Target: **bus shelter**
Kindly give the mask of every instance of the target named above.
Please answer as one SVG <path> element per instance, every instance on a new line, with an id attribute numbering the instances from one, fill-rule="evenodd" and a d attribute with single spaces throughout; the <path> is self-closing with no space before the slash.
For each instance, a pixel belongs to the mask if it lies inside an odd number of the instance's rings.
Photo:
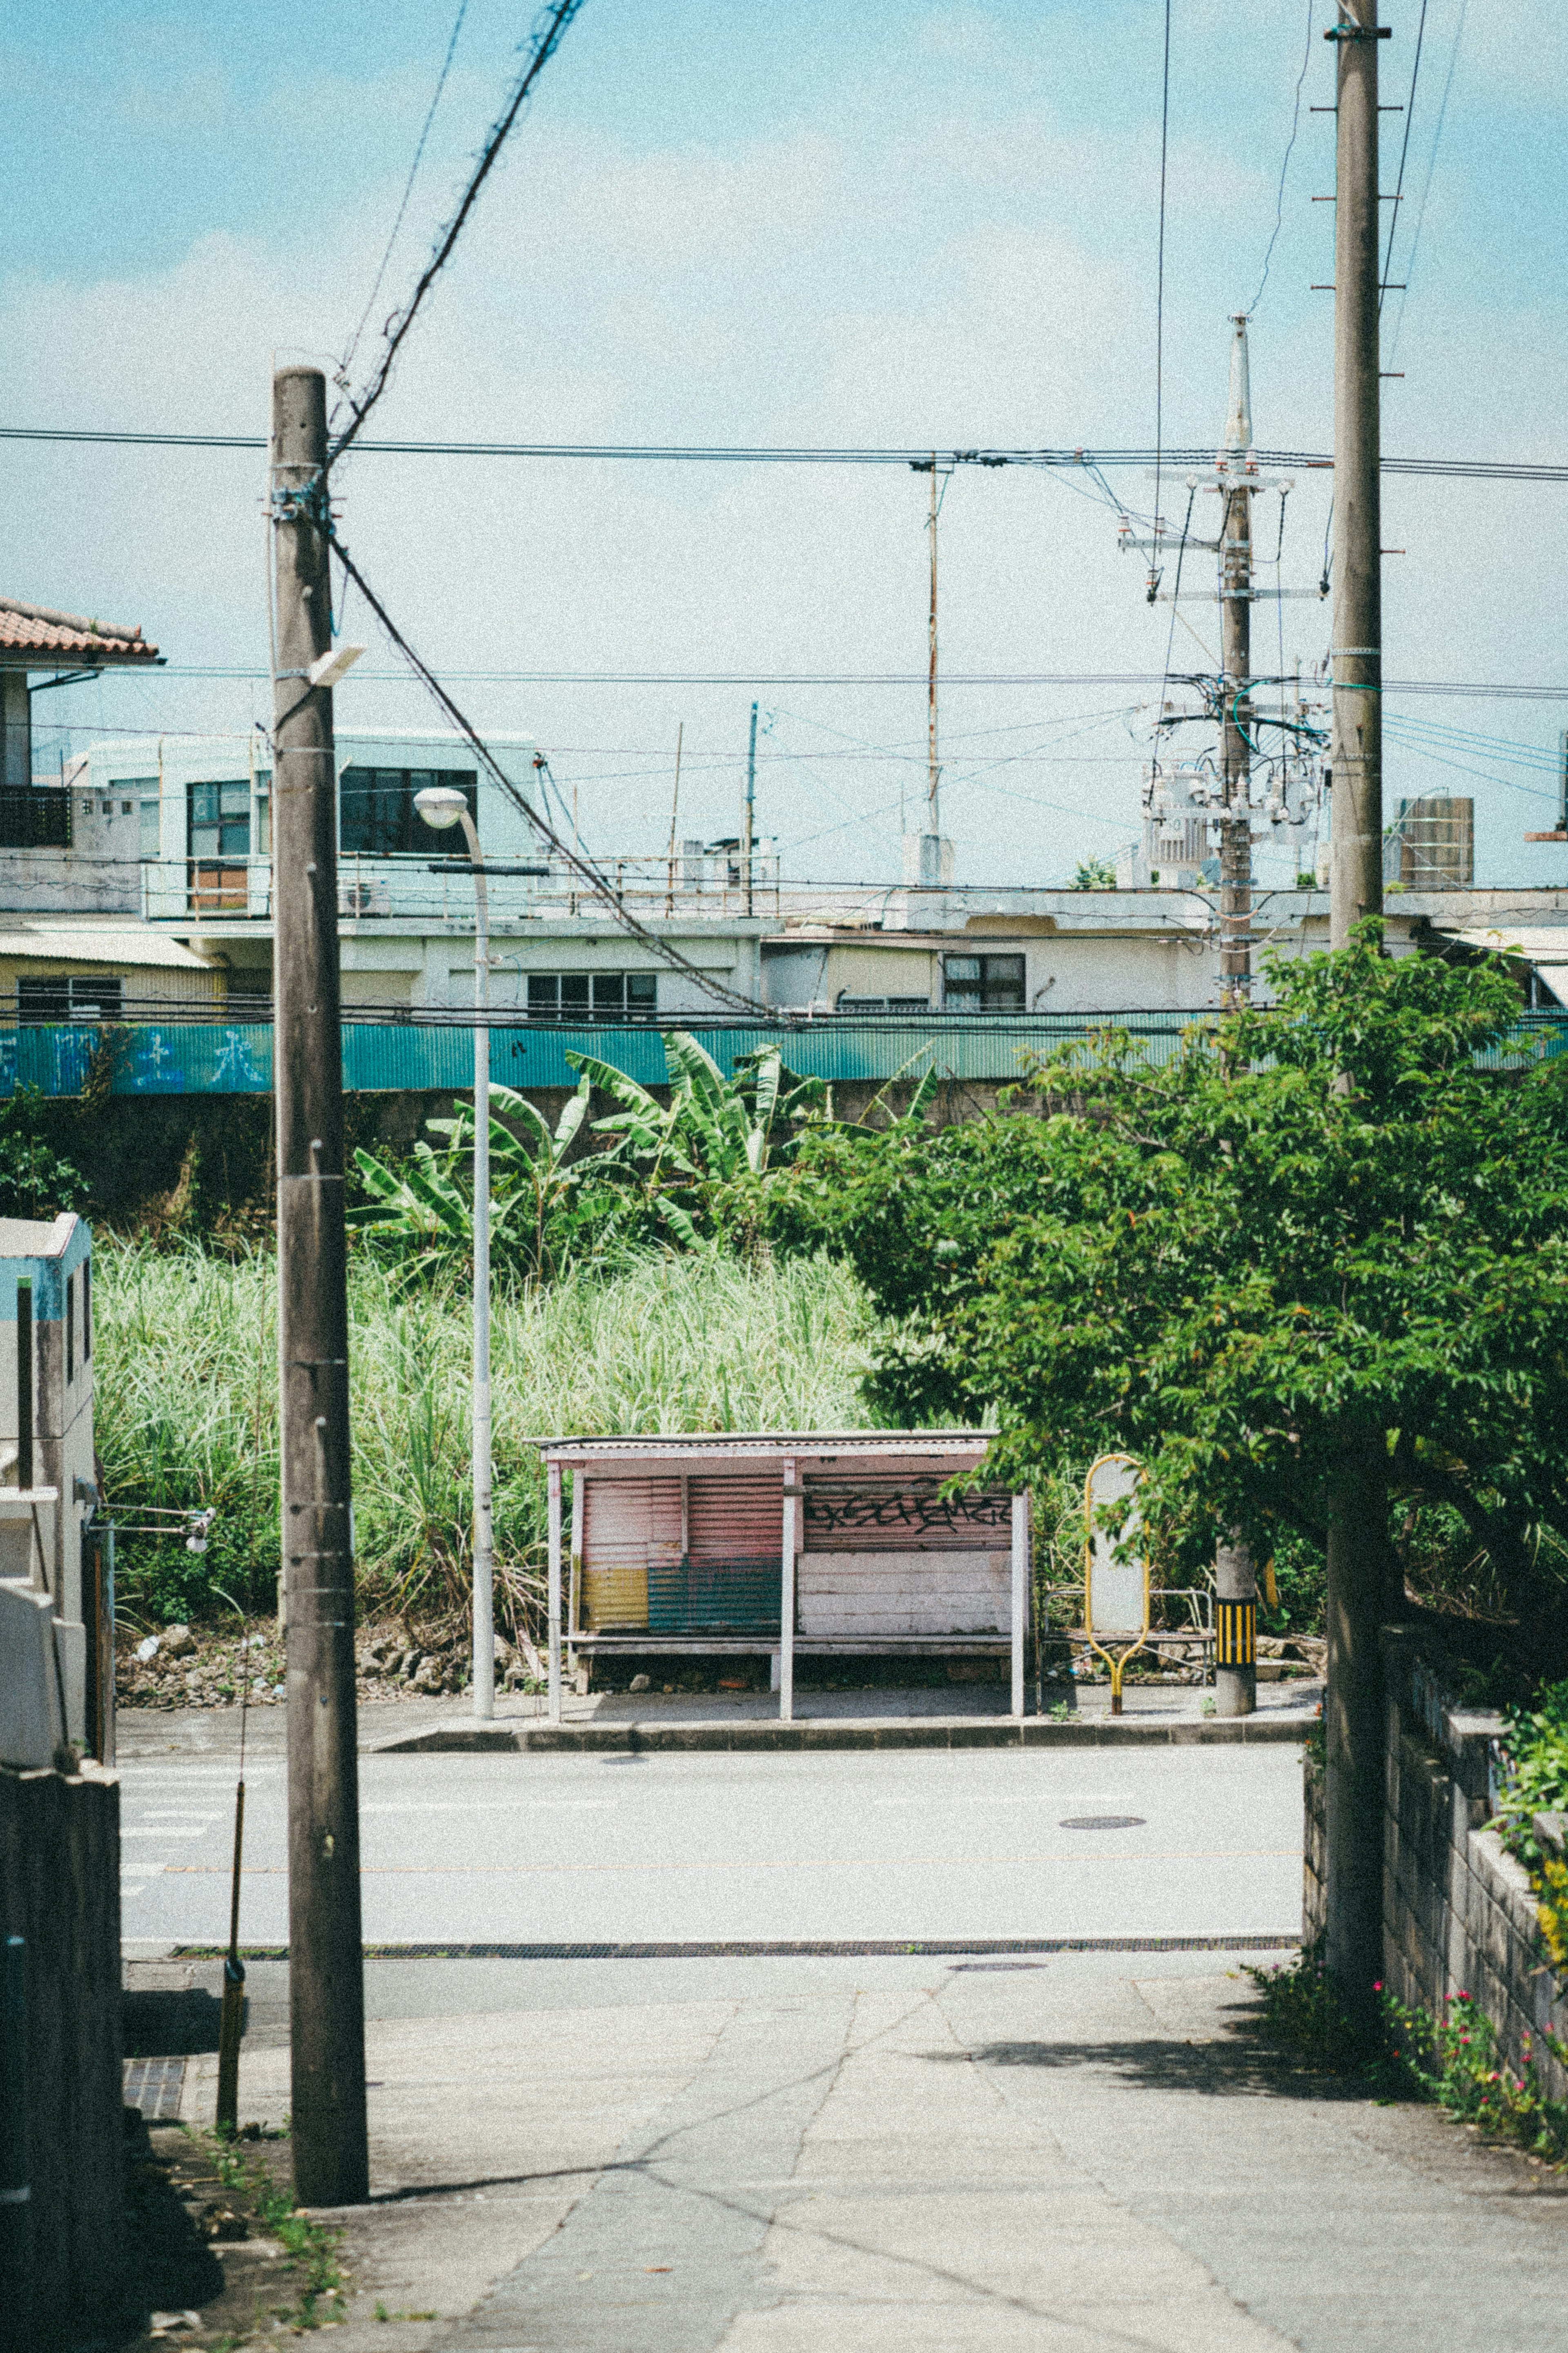
<path id="1" fill-rule="evenodd" d="M 637 1654 L 769 1656 L 783 1722 L 792 1720 L 796 1657 L 1009 1656 L 1012 1715 L 1022 1716 L 1030 1604 L 1028 1495 L 985 1484 L 947 1496 L 945 1483 L 979 1469 L 991 1433 L 879 1431 L 841 1434 L 711 1434 L 604 1439 L 562 1437 L 536 1441 L 546 1467 L 549 1516 L 549 1711 L 560 1721 L 563 1651 L 603 1659 Z M 571 1476 L 569 1530 L 563 1481 Z"/>

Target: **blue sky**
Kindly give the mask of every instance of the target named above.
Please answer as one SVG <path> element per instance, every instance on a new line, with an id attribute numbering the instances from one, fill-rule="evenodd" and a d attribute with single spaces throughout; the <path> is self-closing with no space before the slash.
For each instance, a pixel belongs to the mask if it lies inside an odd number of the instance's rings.
<path id="1" fill-rule="evenodd" d="M 949 8 L 586 1 L 382 408 L 386 431 L 580 440 L 1143 444 L 1152 439 L 1161 9 L 1155 0 Z M 0 323 L 0 414 L 5 421 L 261 430 L 273 354 L 341 354 L 374 281 L 456 9 L 335 0 L 236 7 L 209 5 L 15 12 L 0 42 L 0 132 L 10 164 Z M 368 456 L 343 469 L 344 532 L 423 649 L 462 669 L 919 670 L 924 649 L 923 483 L 903 473 L 404 462 Z M 1555 458 L 1565 364 L 1563 175 L 1568 26 L 1520 1 L 1431 0 L 1393 277 L 1411 280 L 1403 317 L 1388 317 L 1390 450 Z M 1165 418 L 1173 440 L 1212 441 L 1223 419 L 1226 314 L 1253 301 L 1272 223 L 1297 76 L 1309 60 L 1279 240 L 1253 329 L 1255 424 L 1261 442 L 1326 448 L 1331 409 L 1331 144 L 1326 1 L 1245 5 L 1175 0 L 1167 212 Z M 259 466 L 250 458 L 5 447 L 8 594 L 142 620 L 178 668 L 265 661 Z M 955 479 L 942 513 L 944 661 L 954 670 L 1142 670 L 1163 663 L 1168 612 L 1148 608 L 1109 511 L 1060 481 L 1011 471 Z M 1100 690 L 953 688 L 945 700 L 945 820 L 970 878 L 1047 881 L 1132 834 L 1149 714 Z M 1386 503 L 1388 668 L 1394 676 L 1560 681 L 1558 490 L 1392 482 Z M 661 839 L 677 723 L 687 726 L 682 795 L 693 828 L 730 832 L 749 694 L 742 688 L 473 687 L 480 723 L 538 733 L 605 854 Z M 765 689 L 762 818 L 795 871 L 880 877 L 896 864 L 900 797 L 921 789 L 919 690 Z M 406 285 L 505 88 L 522 16 L 491 0 L 472 0 L 387 289 Z M 1550 782 L 1483 754 L 1484 780 L 1435 766 L 1406 739 L 1390 758 L 1389 793 L 1473 786 L 1485 880 L 1554 880 L 1561 856 L 1521 844 L 1546 807 L 1503 781 Z M 173 677 L 62 692 L 54 709 L 74 730 L 248 725 L 263 689 Z M 1405 705 L 1405 715 L 1537 749 L 1554 745 L 1563 706 L 1452 702 Z M 1304 476 L 1286 504 L 1285 578 L 1316 580 L 1325 521 L 1324 480 Z M 365 678 L 340 696 L 339 724 L 428 723 L 414 690 Z M 1384 98 L 1405 98 L 1420 0 L 1395 0 Z M 1326 609 L 1288 606 L 1286 664 L 1327 647 Z"/>

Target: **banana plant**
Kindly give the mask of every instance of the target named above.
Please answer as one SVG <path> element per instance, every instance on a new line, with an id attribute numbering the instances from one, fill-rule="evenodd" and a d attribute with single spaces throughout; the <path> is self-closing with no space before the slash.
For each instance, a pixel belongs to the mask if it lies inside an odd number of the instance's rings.
<path id="1" fill-rule="evenodd" d="M 567 1059 L 583 1081 L 608 1093 L 620 1108 L 595 1124 L 595 1133 L 616 1137 L 615 1158 L 634 1165 L 645 1196 L 677 1238 L 689 1245 L 700 1240 L 691 1208 L 676 1197 L 685 1191 L 724 1223 L 729 1209 L 739 1207 L 750 1223 L 772 1151 L 775 1126 L 797 1122 L 826 1101 L 823 1082 L 786 1073 L 778 1046 L 770 1044 L 738 1060 L 736 1077 L 728 1081 L 707 1051 L 689 1033 L 667 1032 L 663 1042 L 670 1099 L 662 1105 L 647 1089 L 599 1058 L 572 1051 Z"/>
<path id="2" fill-rule="evenodd" d="M 554 1129 L 522 1095 L 500 1084 L 490 1085 L 490 1239 L 496 1258 L 520 1257 L 531 1273 L 544 1273 L 549 1220 L 580 1178 L 584 1164 L 565 1165 L 589 1110 L 589 1082 L 584 1080 L 574 1093 Z M 371 1200 L 349 1212 L 359 1230 L 402 1242 L 425 1252 L 468 1252 L 473 1244 L 471 1165 L 475 1124 L 472 1111 L 461 1105 L 453 1117 L 427 1121 L 426 1127 L 447 1139 L 444 1150 L 417 1140 L 411 1164 L 391 1168 L 361 1147 L 355 1153 L 361 1181 Z"/>

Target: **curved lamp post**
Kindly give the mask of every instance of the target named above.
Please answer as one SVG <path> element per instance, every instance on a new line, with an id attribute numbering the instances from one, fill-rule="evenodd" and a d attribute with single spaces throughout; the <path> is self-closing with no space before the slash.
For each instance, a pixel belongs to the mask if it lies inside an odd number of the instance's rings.
<path id="1" fill-rule="evenodd" d="M 475 996 L 473 1275 L 472 1465 L 473 1489 L 473 1701 L 475 1715 L 483 1720 L 494 1715 L 492 1439 L 489 1330 L 489 926 L 486 875 L 477 829 L 464 793 L 452 786 L 430 786 L 415 795 L 415 807 L 427 827 L 443 830 L 460 823 L 467 839 L 476 892 Z"/>

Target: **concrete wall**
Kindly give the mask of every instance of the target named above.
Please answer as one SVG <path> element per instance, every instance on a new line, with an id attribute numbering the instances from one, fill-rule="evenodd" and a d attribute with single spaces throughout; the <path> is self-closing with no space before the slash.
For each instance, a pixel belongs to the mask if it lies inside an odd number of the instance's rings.
<path id="1" fill-rule="evenodd" d="M 1464 1711 L 1446 1702 L 1438 1672 L 1424 1658 L 1415 1629 L 1384 1630 L 1385 1744 L 1384 1982 L 1395 2000 L 1436 2013 L 1460 1990 L 1473 1995 L 1493 2023 L 1502 2054 L 1516 2066 L 1532 2057 L 1547 2094 L 1568 2098 L 1568 2072 L 1552 2059 L 1541 2039 L 1545 2032 L 1568 2039 L 1568 2000 L 1559 1999 L 1552 1968 L 1542 1966 L 1535 1900 L 1527 1873 L 1487 1827 L 1498 1800 L 1497 1746 L 1503 1718 L 1489 1711 Z M 1303 1939 L 1310 1945 L 1322 1932 L 1325 1917 L 1323 1771 L 1310 1757 L 1307 1769 Z M 1547 1817 L 1539 1818 L 1549 1837 L 1555 1835 Z"/>
<path id="2" fill-rule="evenodd" d="M 26 1939 L 32 2249 L 38 2338 L 42 2346 L 60 2345 L 80 2331 L 104 2336 L 121 2307 L 126 2286 L 120 1942 L 119 1788 L 115 1776 L 86 1764 L 76 1776 L 0 1767 L 0 1934 Z"/>

